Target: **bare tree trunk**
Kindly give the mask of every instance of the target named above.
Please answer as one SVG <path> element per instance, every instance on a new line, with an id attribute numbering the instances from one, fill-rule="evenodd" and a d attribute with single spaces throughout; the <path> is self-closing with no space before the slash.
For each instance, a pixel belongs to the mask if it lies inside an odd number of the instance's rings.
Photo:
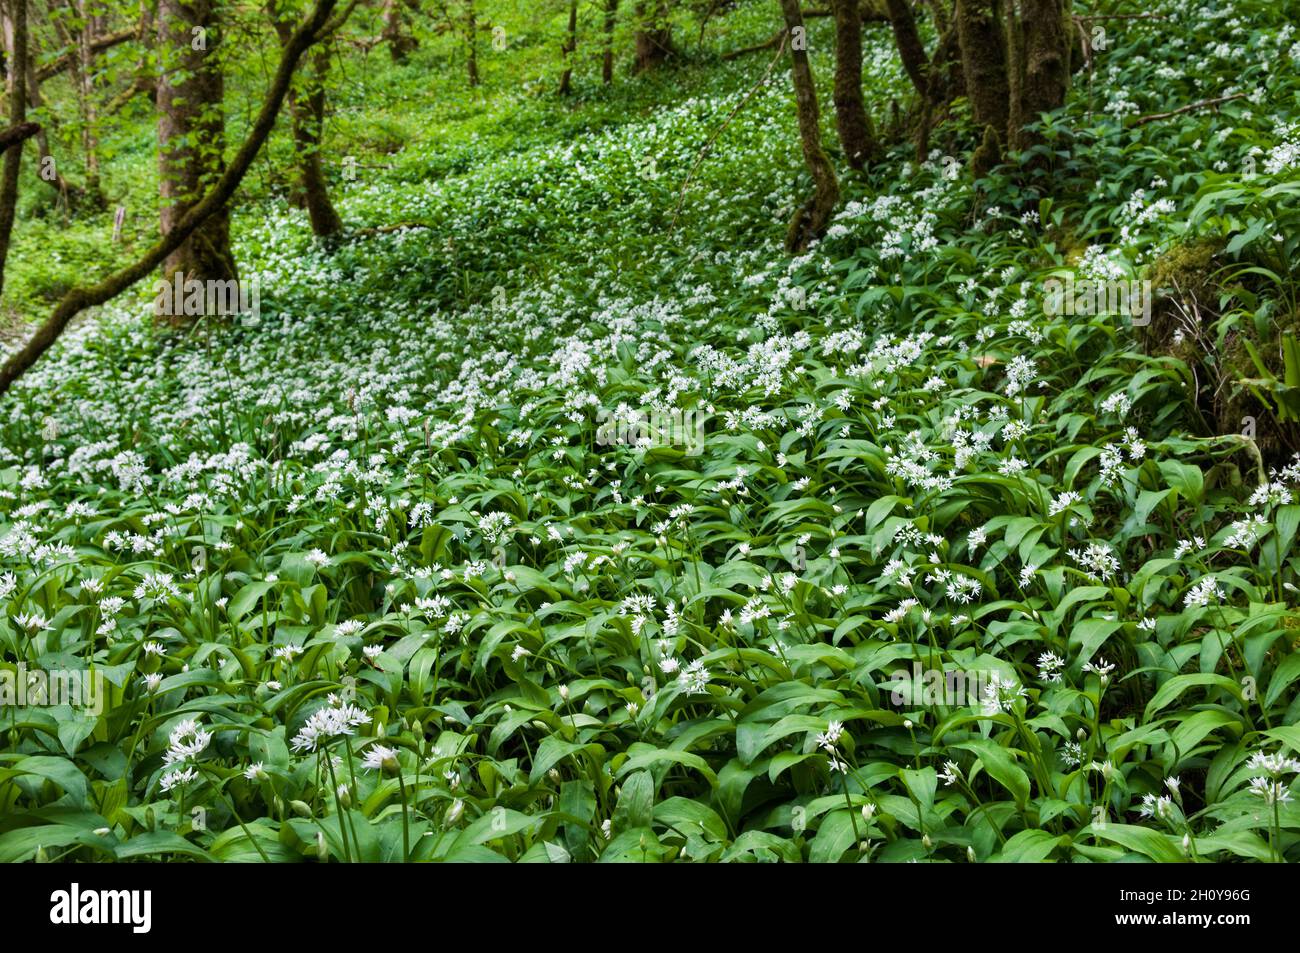
<path id="1" fill-rule="evenodd" d="M 604 17 L 604 45 L 602 65 L 602 82 L 607 85 L 612 82 L 614 66 L 614 56 L 613 37 L 619 0 L 605 0 Z"/>
<path id="2" fill-rule="evenodd" d="M 928 92 L 927 72 L 928 58 L 920 38 L 915 19 L 909 0 L 887 0 L 886 5 L 895 40 L 904 69 L 913 85 L 921 96 L 926 96 Z"/>
<path id="3" fill-rule="evenodd" d="M 857 0 L 832 0 L 835 22 L 835 67 L 833 96 L 839 137 L 850 167 L 860 170 L 877 155 L 879 149 L 872 121 L 865 107 L 862 89 L 862 24 Z"/>
<path id="4" fill-rule="evenodd" d="M 343 223 L 331 200 L 320 157 L 325 107 L 325 82 L 330 64 L 329 48 L 319 45 L 311 56 L 309 63 L 301 70 L 287 97 L 292 132 L 298 164 L 297 201 L 306 207 L 314 235 L 327 239 L 342 232 Z M 271 9 L 272 19 L 282 47 L 289 43 L 293 36 L 294 22 Z"/>
<path id="5" fill-rule="evenodd" d="M 821 142 L 818 106 L 814 79 L 804 43 L 791 42 L 792 73 L 801 143 L 805 161 L 814 180 L 815 194 L 797 210 L 787 231 L 786 248 L 792 252 L 802 251 L 825 233 L 839 198 L 839 189 L 834 170 Z M 787 30 L 792 39 L 807 36 L 798 0 L 779 0 Z"/>
<path id="6" fill-rule="evenodd" d="M 27 95 L 26 86 L 29 62 L 29 45 L 26 0 L 8 0 L 5 22 L 11 61 L 8 65 L 9 121 L 12 127 L 24 124 L 26 119 Z M 4 155 L 3 171 L 0 175 L 0 294 L 3 290 L 4 270 L 14 222 L 24 140 L 20 139 L 7 148 Z"/>
<path id="7" fill-rule="evenodd" d="M 641 0 L 635 7 L 636 28 L 635 39 L 635 72 L 642 72 L 654 69 L 673 55 L 674 51 L 667 0 Z"/>
<path id="8" fill-rule="evenodd" d="M 560 95 L 565 96 L 570 95 L 573 68 L 572 64 L 573 56 L 577 47 L 577 14 L 578 0 L 569 0 L 568 21 L 566 39 L 562 47 L 562 55 L 564 66 L 558 91 Z"/>
<path id="9" fill-rule="evenodd" d="M 158 52 L 164 67 L 159 78 L 157 95 L 161 210 L 161 232 L 165 237 L 224 173 L 224 79 L 215 54 L 221 32 L 215 0 L 159 0 Z M 163 261 L 163 275 L 169 281 L 176 272 L 199 281 L 237 279 L 237 267 L 230 249 L 228 208 L 215 212 Z"/>

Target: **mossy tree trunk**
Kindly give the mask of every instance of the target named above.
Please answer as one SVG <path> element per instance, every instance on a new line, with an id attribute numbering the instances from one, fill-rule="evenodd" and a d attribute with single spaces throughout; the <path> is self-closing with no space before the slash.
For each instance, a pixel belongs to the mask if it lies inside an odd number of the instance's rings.
<path id="1" fill-rule="evenodd" d="M 641 0 L 635 7 L 636 32 L 634 41 L 635 51 L 635 71 L 639 73 L 654 69 L 672 56 L 674 52 L 668 2 L 664 0 Z"/>
<path id="2" fill-rule="evenodd" d="M 1010 94 L 1006 41 L 999 11 L 999 0 L 957 0 L 956 11 L 958 38 L 967 95 L 975 122 L 982 127 L 991 126 L 1000 139 L 1008 126 Z"/>
<path id="3" fill-rule="evenodd" d="M 972 157 L 972 173 L 978 178 L 985 175 L 1001 162 L 1011 113 L 1011 64 L 1014 54 L 1008 55 L 1008 39 L 1000 9 L 1000 0 L 956 0 L 955 16 L 965 89 L 975 123 L 983 130 L 981 143 Z"/>
<path id="4" fill-rule="evenodd" d="M 478 87 L 481 81 L 478 68 L 477 57 L 477 15 L 473 0 L 465 0 L 465 5 L 463 18 L 464 38 L 467 49 L 467 80 L 470 87 Z"/>
<path id="5" fill-rule="evenodd" d="M 224 144 L 224 79 L 218 57 L 221 21 L 220 0 L 159 0 L 158 51 L 162 64 L 157 97 L 161 209 L 161 232 L 165 237 L 225 172 Z M 228 210 L 224 207 L 203 221 L 162 263 L 163 275 L 168 281 L 179 271 L 186 279 L 227 281 L 237 279 L 237 267 L 230 247 Z"/>
<path id="6" fill-rule="evenodd" d="M 9 100 L 9 123 L 12 128 L 26 123 L 27 99 L 26 81 L 29 56 L 29 37 L 26 0 L 19 0 L 18 4 L 11 4 L 6 19 L 9 56 L 7 76 Z M 14 222 L 25 137 L 8 146 L 4 154 L 3 170 L 0 174 L 0 293 L 4 285 L 4 270 Z"/>
<path id="7" fill-rule="evenodd" d="M 879 148 L 872 120 L 865 106 L 862 88 L 862 22 L 857 0 L 831 0 L 835 21 L 835 67 L 833 95 L 839 137 L 849 164 L 853 169 L 861 169 L 878 155 Z"/>
<path id="8" fill-rule="evenodd" d="M 335 236 L 343 230 L 343 223 L 332 202 L 321 162 L 321 149 L 326 101 L 325 83 L 330 65 L 330 50 L 324 46 L 318 46 L 311 54 L 306 66 L 299 71 L 287 97 L 291 129 L 297 163 L 296 202 L 307 209 L 313 233 L 324 238 Z M 291 40 L 296 23 L 290 16 L 272 10 L 272 19 L 282 47 Z"/>
<path id="9" fill-rule="evenodd" d="M 404 63 L 412 51 L 418 46 L 418 42 L 405 27 L 405 11 L 401 0 L 385 0 L 382 10 L 382 24 L 381 37 L 388 47 L 391 58 L 394 63 Z"/>
<path id="10" fill-rule="evenodd" d="M 558 91 L 560 95 L 565 96 L 570 95 L 572 88 L 573 58 L 577 48 L 577 24 L 578 0 L 569 0 L 568 20 L 565 40 L 562 46 L 563 69 Z"/>
<path id="11" fill-rule="evenodd" d="M 604 15 L 604 46 L 602 60 L 602 82 L 607 85 L 613 81 L 614 62 L 614 53 L 613 38 L 616 21 L 619 0 L 605 0 Z"/>
<path id="12" fill-rule="evenodd" d="M 923 97 L 927 95 L 929 87 L 927 77 L 928 59 L 917 28 L 914 15 L 909 0 L 886 0 L 886 8 L 895 40 L 904 69 L 916 90 Z"/>
<path id="13" fill-rule="evenodd" d="M 1033 138 L 1024 130 L 1026 124 L 1035 122 L 1042 113 L 1057 109 L 1064 104 L 1069 87 L 1071 42 L 1074 27 L 1068 15 L 1067 5 L 1060 0 L 1020 0 L 1018 17 L 1013 9 L 1008 17 L 1008 48 L 1013 51 L 1014 60 L 1010 65 L 1011 105 L 1007 138 L 1011 148 L 1023 150 L 1034 144 Z"/>
<path id="14" fill-rule="evenodd" d="M 825 234 L 839 197 L 839 189 L 834 170 L 821 141 L 818 106 L 814 78 L 804 42 L 795 41 L 807 36 L 798 0 L 779 0 L 791 48 L 792 78 L 794 87 L 801 144 L 805 160 L 814 181 L 814 194 L 796 212 L 787 231 L 786 248 L 792 252 L 802 251 Z"/>

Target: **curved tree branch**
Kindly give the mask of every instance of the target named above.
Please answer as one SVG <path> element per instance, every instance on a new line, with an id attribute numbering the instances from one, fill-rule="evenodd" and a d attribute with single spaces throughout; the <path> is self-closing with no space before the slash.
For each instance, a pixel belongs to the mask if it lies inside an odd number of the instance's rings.
<path id="1" fill-rule="evenodd" d="M 6 149 L 35 135 L 42 129 L 38 123 L 28 121 L 20 123 L 0 131 L 0 149 Z"/>

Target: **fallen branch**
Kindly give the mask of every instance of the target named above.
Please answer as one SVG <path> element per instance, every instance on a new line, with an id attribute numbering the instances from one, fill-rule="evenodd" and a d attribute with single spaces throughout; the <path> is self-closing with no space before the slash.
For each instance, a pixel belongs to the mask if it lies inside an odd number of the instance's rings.
<path id="1" fill-rule="evenodd" d="M 306 50 L 316 42 L 338 0 L 317 0 L 316 6 L 284 46 L 280 62 L 265 99 L 247 138 L 212 191 L 184 214 L 177 224 L 138 260 L 107 277 L 96 286 L 72 288 L 23 347 L 8 358 L 0 369 L 0 395 L 47 351 L 75 316 L 87 308 L 105 303 L 153 271 L 209 218 L 228 203 L 272 130 L 292 81 L 298 61 Z"/>
<path id="2" fill-rule="evenodd" d="M 1073 19 L 1077 21 L 1124 20 L 1160 20 L 1169 19 L 1166 15 L 1150 13 L 1143 14 L 1091 14 L 1073 15 Z"/>
<path id="3" fill-rule="evenodd" d="M 1206 100 L 1184 106 L 1168 112 L 1148 115 L 1140 117 L 1132 123 L 1132 129 L 1149 123 L 1169 118 L 1203 108 L 1214 107 L 1230 101 L 1245 98 L 1247 94 L 1243 93 L 1230 95 Z"/>

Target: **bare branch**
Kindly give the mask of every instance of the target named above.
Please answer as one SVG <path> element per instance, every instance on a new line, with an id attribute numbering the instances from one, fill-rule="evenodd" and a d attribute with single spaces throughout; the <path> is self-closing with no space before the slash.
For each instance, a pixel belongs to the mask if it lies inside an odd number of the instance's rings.
<path id="1" fill-rule="evenodd" d="M 1243 93 L 1199 101 L 1168 112 L 1147 115 L 1140 117 L 1131 124 L 1131 129 L 1153 122 L 1166 119 L 1202 108 L 1214 107 L 1230 101 L 1245 98 L 1247 94 Z"/>

